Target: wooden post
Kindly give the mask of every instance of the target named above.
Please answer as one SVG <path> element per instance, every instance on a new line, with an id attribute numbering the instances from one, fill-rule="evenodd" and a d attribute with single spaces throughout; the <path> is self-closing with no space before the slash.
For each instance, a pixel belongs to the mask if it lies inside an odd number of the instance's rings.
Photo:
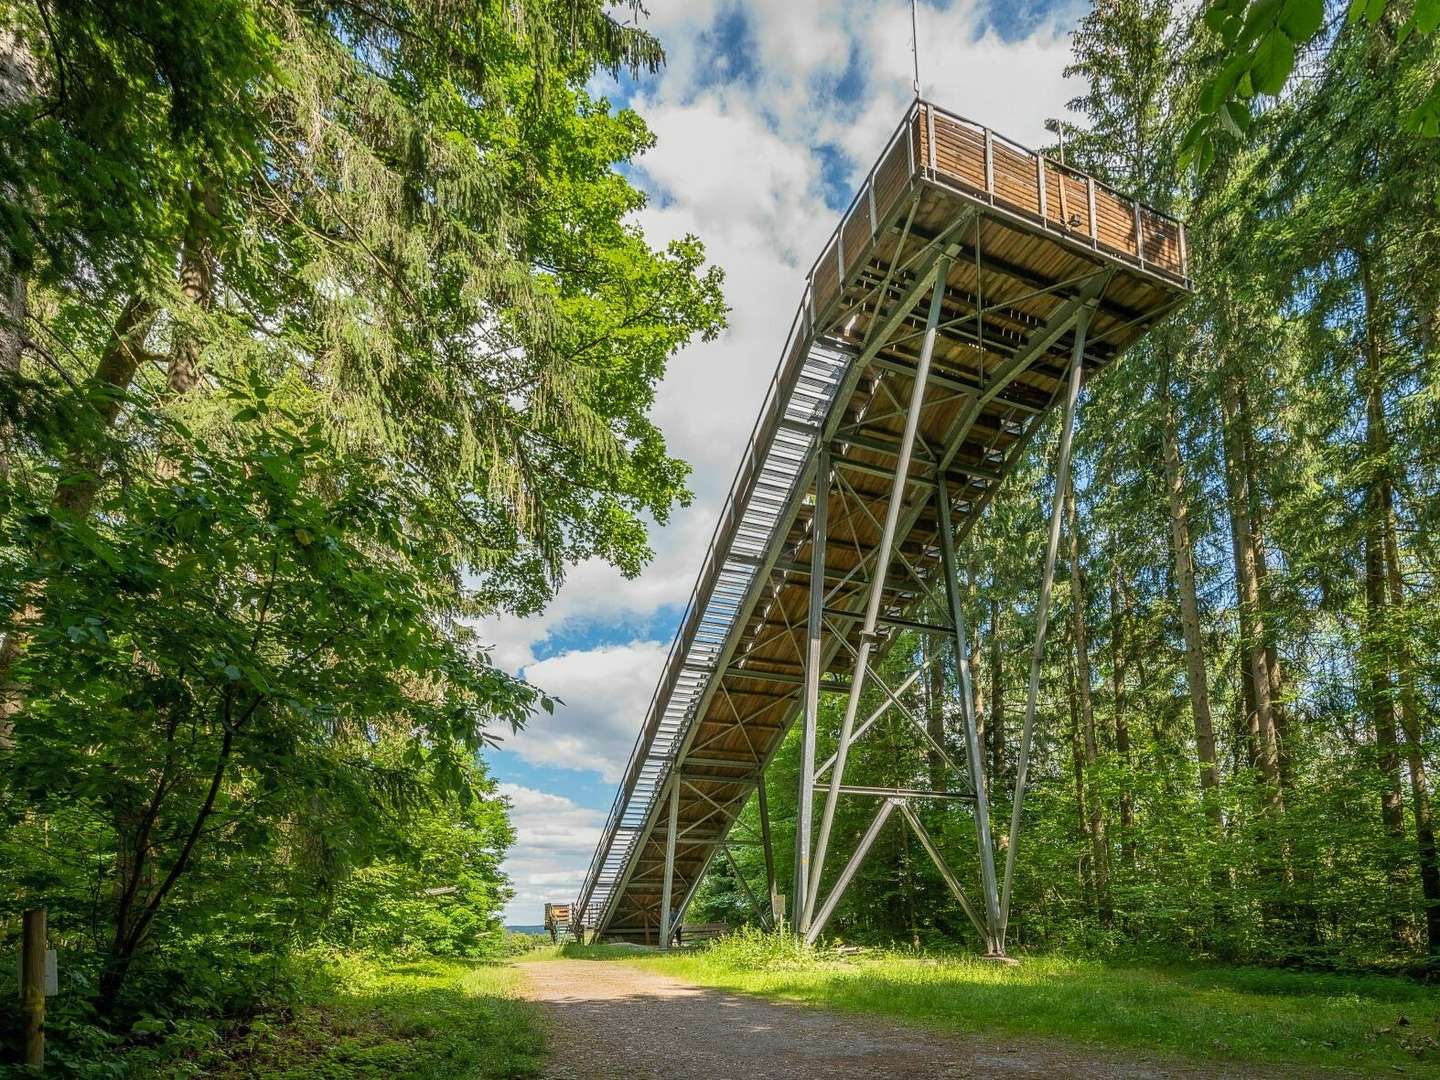
<path id="1" fill-rule="evenodd" d="M 25 909 L 23 916 L 21 995 L 25 1064 L 44 1070 L 45 963 L 47 949 L 46 908 Z"/>

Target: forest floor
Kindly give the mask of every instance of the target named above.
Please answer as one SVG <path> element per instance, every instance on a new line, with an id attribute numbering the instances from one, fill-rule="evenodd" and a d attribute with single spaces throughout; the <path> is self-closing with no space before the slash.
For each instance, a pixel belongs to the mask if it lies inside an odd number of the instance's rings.
<path id="1" fill-rule="evenodd" d="M 523 962 L 524 994 L 550 1014 L 546 1075 L 561 1080 L 595 1077 L 743 1077 L 747 1080 L 813 1075 L 875 1079 L 905 1076 L 1020 1077 L 1070 1075 L 1101 1077 L 1236 1077 L 1388 1074 L 1440 1075 L 1434 1035 L 1440 1030 L 1440 994 L 1401 980 L 1298 975 L 1249 969 L 1201 968 L 1168 971 L 1036 958 L 1010 968 L 964 959 L 927 960 L 886 954 L 858 959 L 750 966 L 727 962 L 722 951 L 661 955 L 635 950 L 571 948 L 563 958 Z"/>

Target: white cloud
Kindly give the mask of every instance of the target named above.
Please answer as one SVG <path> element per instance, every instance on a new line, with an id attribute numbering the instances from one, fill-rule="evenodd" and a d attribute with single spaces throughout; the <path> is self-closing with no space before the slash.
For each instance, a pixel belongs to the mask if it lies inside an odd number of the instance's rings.
<path id="1" fill-rule="evenodd" d="M 542 923 L 545 902 L 568 903 L 576 897 L 604 824 L 604 813 L 579 806 L 566 797 L 510 783 L 499 784 L 500 793 L 510 799 L 512 806 L 511 818 L 520 839 L 503 864 L 516 892 L 505 912 L 504 921 L 511 925 L 530 925 Z"/>
<path id="2" fill-rule="evenodd" d="M 606 782 L 619 782 L 669 648 L 667 643 L 648 641 L 561 653 L 531 665 L 523 672 L 528 680 L 561 699 L 552 717 L 540 713 L 522 732 L 507 738 L 503 746 L 533 764 L 600 772 Z"/>
<path id="3" fill-rule="evenodd" d="M 780 355 L 808 269 L 839 216 L 823 200 L 821 143 L 841 148 L 849 158 L 851 187 L 860 182 L 912 98 L 909 5 L 902 0 L 698 0 L 692 3 L 658 5 L 647 23 L 668 49 L 668 67 L 633 102 L 657 136 L 657 144 L 637 165 L 637 176 L 653 197 L 639 219 L 653 245 L 690 232 L 702 237 L 711 260 L 725 269 L 731 325 L 718 341 L 695 344 L 672 361 L 654 412 L 673 453 L 692 464 L 695 503 L 651 536 L 657 558 L 632 582 L 600 563 L 574 567 L 559 595 L 544 613 L 528 620 L 504 617 L 483 623 L 482 638 L 495 644 L 497 661 L 515 671 L 532 663 L 536 646 L 564 625 L 638 623 L 662 607 L 687 600 L 728 488 Z M 984 27 L 983 8 L 973 0 L 957 0 L 944 10 L 920 5 L 922 79 L 926 96 L 1024 143 L 1042 142 L 1044 118 L 1059 114 L 1076 89 L 1061 75 L 1068 60 L 1068 28 L 1054 17 L 1023 39 L 1007 41 Z M 718 57 L 706 51 L 706 34 L 719 14 L 742 16 L 749 29 L 751 78 L 717 80 Z M 838 101 L 834 87 L 851 62 L 864 76 L 860 100 Z"/>
<path id="4" fill-rule="evenodd" d="M 839 216 L 825 203 L 822 143 L 843 151 L 849 188 L 857 187 L 911 102 L 910 12 L 906 0 L 695 0 L 656 5 L 648 24 L 667 48 L 668 65 L 632 102 L 656 134 L 658 144 L 637 163 L 637 177 L 653 198 L 638 218 L 653 245 L 691 232 L 703 239 L 710 259 L 725 269 L 731 325 L 718 341 L 695 344 L 674 359 L 659 390 L 655 414 L 673 453 L 692 464 L 695 503 L 651 536 L 657 557 L 635 581 L 593 561 L 574 568 L 554 602 L 539 617 L 490 619 L 480 627 L 498 662 L 566 701 L 553 718 L 542 716 L 506 746 L 533 763 L 599 771 L 608 782 L 618 781 L 643 719 L 670 642 L 639 640 L 535 660 L 540 645 L 557 632 L 590 625 L 637 635 L 656 611 L 687 600 L 738 463 L 777 363 L 809 268 Z M 943 10 L 922 2 L 919 23 L 923 89 L 927 98 L 1030 146 L 1044 141 L 1043 120 L 1060 114 L 1077 89 L 1062 78 L 1068 54 L 1068 29 L 1055 14 L 1022 39 L 1006 41 L 987 28 L 978 0 L 956 0 Z M 573 896 L 595 838 L 573 851 L 552 848 L 553 826 L 516 814 L 521 837 L 511 864 L 525 867 L 526 903 Z M 718 15 L 742 17 L 748 28 L 742 78 L 705 45 Z M 847 67 L 863 73 L 860 99 L 840 102 L 835 90 Z"/>

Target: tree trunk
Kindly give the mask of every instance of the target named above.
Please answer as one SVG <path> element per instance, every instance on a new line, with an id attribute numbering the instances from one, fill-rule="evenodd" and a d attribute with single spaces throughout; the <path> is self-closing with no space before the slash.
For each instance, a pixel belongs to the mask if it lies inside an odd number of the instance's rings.
<path id="1" fill-rule="evenodd" d="M 1284 813 L 1284 793 L 1279 764 L 1279 748 L 1270 699 L 1270 675 L 1264 641 L 1264 619 L 1256 569 L 1256 538 L 1251 515 L 1250 464 L 1244 459 L 1248 439 L 1242 431 L 1244 390 L 1235 374 L 1222 377 L 1221 397 L 1224 428 L 1227 487 L 1241 625 L 1244 682 L 1254 719 L 1250 723 L 1257 736 L 1256 754 L 1264 782 L 1266 811 L 1272 814 Z"/>
<path id="2" fill-rule="evenodd" d="M 28 292 L 24 268 L 15 264 L 7 248 L 0 251 L 0 383 L 18 375 L 26 334 L 25 324 L 28 312 Z M 14 27 L 0 26 L 0 109 L 12 109 L 34 96 L 36 74 L 34 57 L 18 31 Z M 0 428 L 0 479 L 9 475 L 11 434 L 7 425 Z M 10 201 L 23 201 L 25 193 L 8 186 L 5 195 Z"/>
<path id="3" fill-rule="evenodd" d="M 928 671 L 928 682 L 926 728 L 933 743 L 927 746 L 927 761 L 932 789 L 943 790 L 947 787 L 944 761 L 934 746 L 945 746 L 944 716 L 943 712 L 945 677 L 943 660 L 935 659 Z M 927 641 L 924 647 L 928 650 L 939 648 L 935 642 Z"/>
<path id="4" fill-rule="evenodd" d="M 1398 634 L 1399 701 L 1417 836 L 1418 862 L 1424 905 L 1427 953 L 1432 956 L 1440 955 L 1440 862 L 1437 858 L 1436 838 L 1422 742 L 1423 731 L 1417 696 L 1415 664 L 1410 647 L 1408 629 L 1403 622 L 1406 607 L 1393 511 L 1386 514 L 1384 540 L 1388 597 L 1393 619 L 1402 621 Z"/>
<path id="5" fill-rule="evenodd" d="M 1187 677 L 1205 812 L 1214 826 L 1220 827 L 1219 773 L 1196 588 L 1194 557 L 1188 517 L 1188 507 L 1181 464 L 1177 426 L 1169 386 L 1169 354 L 1162 368 L 1163 450 L 1173 555 L 1187 665 Z"/>
<path id="6" fill-rule="evenodd" d="M 167 389 L 176 396 L 182 396 L 193 390 L 199 380 L 201 341 L 186 321 L 196 313 L 207 314 L 214 308 L 214 261 L 210 234 L 217 211 L 217 204 L 212 192 L 202 187 L 192 191 L 193 203 L 189 213 L 179 269 L 180 292 L 195 312 L 177 312 L 166 375 Z"/>
<path id="7" fill-rule="evenodd" d="M 998 790 L 1005 767 L 1005 722 L 1003 684 L 1003 656 L 999 600 L 992 592 L 990 611 L 990 717 L 988 725 L 991 764 L 992 790 Z"/>
<path id="8" fill-rule="evenodd" d="M 1364 390 L 1366 402 L 1366 446 L 1369 468 L 1364 507 L 1364 582 L 1365 614 L 1360 663 L 1364 697 L 1374 732 L 1377 768 L 1382 776 L 1381 818 L 1388 845 L 1382 857 L 1388 879 L 1391 937 L 1398 948 L 1410 946 L 1410 923 L 1403 913 L 1410 880 L 1403 864 L 1404 817 L 1395 698 L 1388 635 L 1386 565 L 1384 532 L 1392 501 L 1388 472 L 1388 436 L 1384 420 L 1380 356 L 1374 328 L 1375 295 L 1368 257 L 1361 251 L 1359 258 L 1365 304 L 1364 347 Z"/>
<path id="9" fill-rule="evenodd" d="M 1133 792 L 1131 788 L 1131 756 L 1128 721 L 1125 711 L 1125 647 L 1124 626 L 1126 611 L 1122 601 L 1121 570 L 1117 559 L 1113 566 L 1112 586 L 1110 591 L 1111 607 L 1112 692 L 1116 754 L 1127 772 L 1120 797 L 1122 859 L 1127 869 L 1133 872 L 1137 862 Z"/>
<path id="10" fill-rule="evenodd" d="M 1084 750 L 1086 782 L 1085 795 L 1087 804 L 1093 877 L 1095 883 L 1097 910 L 1101 923 L 1109 927 L 1113 914 L 1109 892 L 1108 849 L 1102 797 L 1097 790 L 1098 750 L 1090 682 L 1091 667 L 1085 625 L 1085 583 L 1080 561 L 1075 493 L 1072 485 L 1068 491 L 1069 517 L 1070 570 L 1072 591 L 1072 635 L 1075 653 L 1077 694 Z"/>
<path id="11" fill-rule="evenodd" d="M 1067 656 L 1066 668 L 1067 695 L 1069 708 L 1071 755 L 1075 803 L 1082 856 L 1077 862 L 1078 882 L 1082 894 L 1092 908 L 1097 906 L 1095 901 L 1093 846 L 1091 842 L 1085 785 L 1085 761 L 1080 726 L 1073 656 Z"/>
<path id="12" fill-rule="evenodd" d="M 134 295 L 127 301 L 95 369 L 82 390 L 93 412 L 98 415 L 101 430 L 108 430 L 118 416 L 124 391 L 128 388 L 143 355 L 142 344 L 155 318 L 155 308 L 149 301 Z M 14 717 L 23 704 L 23 690 L 10 675 L 23 650 L 28 628 L 38 616 L 39 588 L 34 585 L 5 628 L 4 640 L 0 645 L 0 739 L 10 740 Z M 78 440 L 67 456 L 53 501 L 56 508 L 78 516 L 87 515 L 100 488 L 97 474 L 103 466 L 103 457 L 94 438 Z"/>

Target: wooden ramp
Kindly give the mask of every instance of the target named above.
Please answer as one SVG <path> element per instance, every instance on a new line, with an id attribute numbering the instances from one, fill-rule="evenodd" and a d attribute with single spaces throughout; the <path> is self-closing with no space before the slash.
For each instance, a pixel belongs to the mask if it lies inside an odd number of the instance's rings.
<path id="1" fill-rule="evenodd" d="M 864 736 L 860 683 L 874 691 L 873 656 L 905 629 L 952 638 L 963 631 L 947 597 L 946 548 L 964 540 L 1037 430 L 1085 377 L 1111 363 L 1188 295 L 1185 235 L 1181 223 L 958 116 L 918 100 L 902 121 L 808 276 L 805 294 L 575 908 L 579 920 L 604 938 L 656 943 L 676 925 L 711 859 L 730 841 L 731 826 L 792 722 L 803 714 L 813 727 L 819 693 L 845 694 L 852 723 L 843 744 Z M 882 799 L 876 832 L 892 808 L 910 820 L 910 797 L 974 799 L 981 763 L 947 746 L 959 780 L 943 792 L 853 789 L 842 784 L 844 762 L 807 769 L 801 801 L 808 819 L 816 782 L 836 796 Z M 812 821 L 804 821 L 799 895 L 788 899 L 794 921 L 809 924 L 816 905 L 829 830 L 826 810 L 811 866 Z M 977 916 L 956 881 L 957 898 L 1003 949 L 1003 926 Z M 987 909 L 1000 899 L 993 872 L 981 885 Z M 883 686 L 887 708 L 904 688 Z"/>

